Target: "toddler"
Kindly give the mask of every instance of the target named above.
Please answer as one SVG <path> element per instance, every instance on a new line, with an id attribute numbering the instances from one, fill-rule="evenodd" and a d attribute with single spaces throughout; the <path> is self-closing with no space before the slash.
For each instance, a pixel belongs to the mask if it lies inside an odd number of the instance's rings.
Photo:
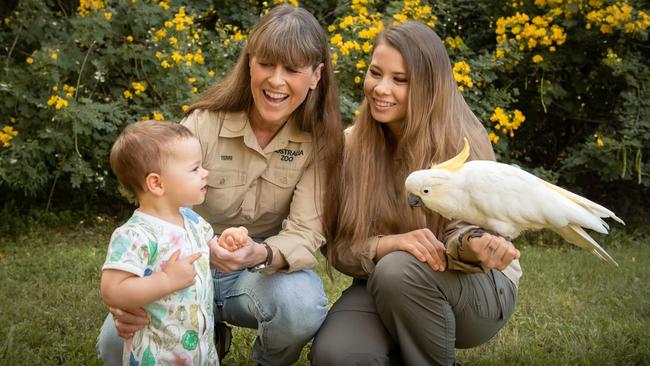
<path id="1" fill-rule="evenodd" d="M 211 226 L 188 207 L 202 203 L 205 197 L 208 172 L 202 166 L 202 154 L 199 142 L 186 127 L 174 122 L 146 121 L 133 124 L 126 128 L 114 143 L 110 155 L 111 167 L 126 192 L 133 196 L 139 206 L 128 221 L 113 232 L 101 276 L 101 296 L 106 305 L 127 310 L 143 307 L 149 315 L 149 324 L 124 344 L 123 365 L 154 364 L 197 365 L 219 365 L 214 343 L 213 286 L 209 263 L 210 243 L 214 235 Z M 219 245 L 234 250 L 250 242 L 246 228 L 240 227 L 226 229 L 219 239 Z"/>

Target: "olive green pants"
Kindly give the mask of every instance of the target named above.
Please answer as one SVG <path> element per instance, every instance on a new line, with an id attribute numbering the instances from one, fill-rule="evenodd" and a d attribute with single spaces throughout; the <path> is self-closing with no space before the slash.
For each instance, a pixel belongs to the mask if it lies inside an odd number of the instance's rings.
<path id="1" fill-rule="evenodd" d="M 517 292 L 513 283 L 499 271 L 495 270 L 485 273 L 466 273 L 455 271 L 435 272 L 406 252 L 393 252 L 379 261 L 368 282 L 357 280 L 346 290 L 332 307 L 313 342 L 310 359 L 314 366 L 341 365 L 453 365 L 455 348 L 470 348 L 488 341 L 503 327 L 514 310 Z"/>

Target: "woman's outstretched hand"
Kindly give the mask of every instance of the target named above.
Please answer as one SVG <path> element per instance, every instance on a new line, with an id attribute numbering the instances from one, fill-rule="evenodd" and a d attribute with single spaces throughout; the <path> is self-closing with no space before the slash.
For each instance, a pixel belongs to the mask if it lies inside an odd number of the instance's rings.
<path id="1" fill-rule="evenodd" d="M 429 229 L 419 229 L 401 234 L 387 235 L 380 238 L 377 247 L 376 259 L 377 261 L 389 253 L 395 251 L 404 251 L 409 253 L 422 262 L 426 262 L 435 271 L 444 271 L 446 268 L 446 249 L 443 243 L 439 241 Z"/>

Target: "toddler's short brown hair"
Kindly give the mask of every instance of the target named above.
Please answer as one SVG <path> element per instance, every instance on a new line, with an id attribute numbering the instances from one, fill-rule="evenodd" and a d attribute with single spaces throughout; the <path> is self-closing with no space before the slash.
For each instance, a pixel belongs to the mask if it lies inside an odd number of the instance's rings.
<path id="1" fill-rule="evenodd" d="M 114 143 L 110 153 L 110 166 L 122 186 L 128 195 L 132 195 L 134 199 L 140 194 L 145 192 L 144 182 L 147 175 L 151 173 L 161 173 L 161 168 L 169 156 L 168 146 L 178 139 L 194 137 L 192 132 L 184 126 L 178 123 L 170 121 L 162 121 L 148 120 L 150 121 L 137 122 L 127 126 Z"/>

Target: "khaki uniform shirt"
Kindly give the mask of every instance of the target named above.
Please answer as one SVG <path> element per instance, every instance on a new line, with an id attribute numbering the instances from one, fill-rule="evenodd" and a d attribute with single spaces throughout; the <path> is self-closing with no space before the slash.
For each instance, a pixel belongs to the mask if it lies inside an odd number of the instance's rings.
<path id="1" fill-rule="evenodd" d="M 229 227 L 245 225 L 251 237 L 262 237 L 270 245 L 279 249 L 289 265 L 288 272 L 314 267 L 317 263 L 314 252 L 325 243 L 321 220 L 321 190 L 317 184 L 314 163 L 312 137 L 310 133 L 301 131 L 295 122 L 288 121 L 264 149 L 260 147 L 245 112 L 229 113 L 220 113 L 202 110 L 196 110 L 180 122 L 193 132 L 201 144 L 204 168 L 209 172 L 206 198 L 203 204 L 194 207 L 195 211 L 204 217 L 213 227 L 216 234 Z"/>

